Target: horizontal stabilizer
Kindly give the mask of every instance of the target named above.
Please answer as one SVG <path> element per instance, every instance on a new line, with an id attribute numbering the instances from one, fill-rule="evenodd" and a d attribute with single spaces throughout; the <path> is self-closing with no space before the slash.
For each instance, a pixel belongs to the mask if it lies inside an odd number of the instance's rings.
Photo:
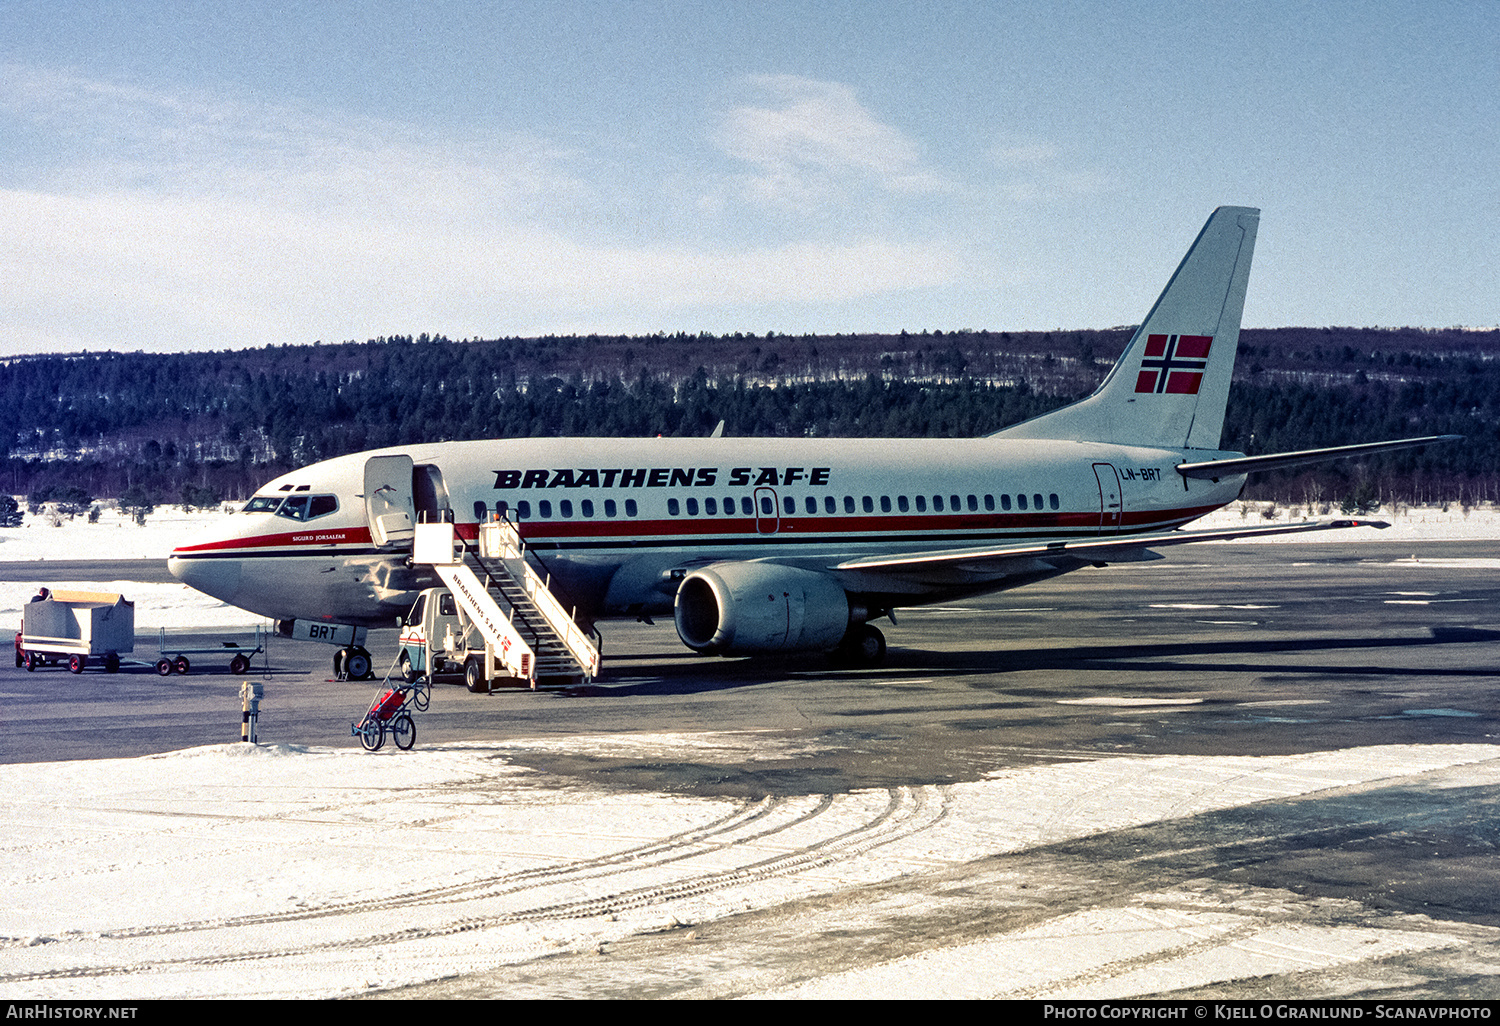
<path id="1" fill-rule="evenodd" d="M 1282 469 L 1332 460 L 1462 439 L 1462 435 L 1438 435 L 1285 453 L 1180 464 L 1174 469 L 1185 478 L 1218 480 L 1227 476 Z"/>

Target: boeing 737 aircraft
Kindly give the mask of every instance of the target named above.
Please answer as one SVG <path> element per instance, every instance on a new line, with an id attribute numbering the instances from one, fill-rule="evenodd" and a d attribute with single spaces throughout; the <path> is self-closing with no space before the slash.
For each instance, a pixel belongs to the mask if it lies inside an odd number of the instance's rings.
<path id="1" fill-rule="evenodd" d="M 1009 589 L 1086 567 L 1159 558 L 1151 549 L 1190 542 L 1356 526 L 1354 521 L 1209 532 L 1176 529 L 1238 497 L 1248 473 L 1432 442 L 1435 436 L 1257 457 L 1219 450 L 1259 212 L 1249 208 L 1216 209 L 1102 385 L 1085 400 L 984 437 L 968 439 L 523 438 L 410 445 L 338 457 L 285 474 L 264 486 L 226 528 L 175 549 L 169 569 L 190 587 L 281 622 L 293 636 L 334 641 L 364 670 L 363 628 L 394 626 L 424 588 L 439 585 L 432 567 L 412 561 L 413 524 L 448 522 L 459 539 L 475 539 L 482 524 L 501 518 L 516 524 L 529 560 L 586 632 L 599 620 L 675 614 L 676 631 L 690 648 L 710 655 L 832 650 L 857 663 L 883 657 L 885 640 L 870 622 L 909 606 Z"/>

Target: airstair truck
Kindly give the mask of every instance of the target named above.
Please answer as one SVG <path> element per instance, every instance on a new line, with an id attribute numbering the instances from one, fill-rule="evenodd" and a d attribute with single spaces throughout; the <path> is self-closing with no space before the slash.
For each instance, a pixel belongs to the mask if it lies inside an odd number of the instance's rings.
<path id="1" fill-rule="evenodd" d="M 65 661 L 72 673 L 82 673 L 92 659 L 100 659 L 105 670 L 111 673 L 119 670 L 121 654 L 134 652 L 134 604 L 115 592 L 52 591 L 46 599 L 27 603 L 23 608 L 23 626 L 17 649 L 18 664 L 30 671 L 41 665 Z"/>

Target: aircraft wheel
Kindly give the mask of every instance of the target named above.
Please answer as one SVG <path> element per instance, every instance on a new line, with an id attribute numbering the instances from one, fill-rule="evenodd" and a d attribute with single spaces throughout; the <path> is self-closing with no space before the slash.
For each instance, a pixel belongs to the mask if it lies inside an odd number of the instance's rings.
<path id="1" fill-rule="evenodd" d="M 88 659 L 84 656 L 75 654 L 69 657 L 69 671 L 75 674 L 81 674 L 86 667 Z"/>
<path id="2" fill-rule="evenodd" d="M 231 674 L 236 675 L 241 675 L 248 671 L 250 664 L 249 658 L 243 654 L 237 654 L 231 661 L 229 669 Z"/>
<path id="3" fill-rule="evenodd" d="M 170 659 L 163 657 L 155 665 L 156 670 L 161 677 L 170 676 L 173 671 L 173 664 Z"/>
<path id="4" fill-rule="evenodd" d="M 410 750 L 415 742 L 416 731 L 414 721 L 410 714 L 403 711 L 393 718 L 390 725 L 393 737 L 398 748 L 405 750 Z"/>
<path id="5" fill-rule="evenodd" d="M 173 663 L 173 667 L 178 674 L 185 675 L 189 673 L 191 666 L 190 662 L 186 656 L 179 655 Z"/>
<path id="6" fill-rule="evenodd" d="M 371 657 L 365 649 L 357 647 L 349 650 L 344 662 L 349 680 L 368 680 L 373 678 Z"/>
<path id="7" fill-rule="evenodd" d="M 374 752 L 383 746 L 385 738 L 385 725 L 379 720 L 371 716 L 367 716 L 361 727 L 360 736 L 361 743 L 365 750 Z"/>
<path id="8" fill-rule="evenodd" d="M 834 653 L 835 660 L 845 665 L 858 667 L 876 665 L 883 661 L 886 653 L 886 644 L 882 633 L 876 628 L 866 623 L 852 629 Z"/>
<path id="9" fill-rule="evenodd" d="M 489 689 L 488 683 L 484 678 L 483 669 L 478 660 L 471 658 L 466 661 L 464 670 L 466 686 L 471 693 L 486 693 Z"/>
<path id="10" fill-rule="evenodd" d="M 345 660 L 349 649 L 341 648 L 335 651 L 333 659 L 333 671 L 335 680 L 342 680 L 347 679 L 345 675 Z"/>

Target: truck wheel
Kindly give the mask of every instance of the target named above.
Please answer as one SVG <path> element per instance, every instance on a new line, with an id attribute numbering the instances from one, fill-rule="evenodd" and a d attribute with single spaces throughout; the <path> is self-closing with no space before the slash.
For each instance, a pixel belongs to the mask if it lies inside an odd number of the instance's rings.
<path id="1" fill-rule="evenodd" d="M 231 661 L 229 669 L 231 674 L 236 675 L 241 675 L 248 671 L 250 664 L 249 658 L 243 654 L 237 654 Z"/>
<path id="2" fill-rule="evenodd" d="M 24 655 L 24 667 L 29 672 L 33 672 L 37 662 L 37 658 L 33 653 L 28 651 Z"/>
<path id="3" fill-rule="evenodd" d="M 420 676 L 413 668 L 409 656 L 404 650 L 401 654 L 399 662 L 399 671 L 402 679 L 405 683 L 410 684 L 415 683 Z"/>
<path id="4" fill-rule="evenodd" d="M 489 690 L 488 683 L 484 678 L 483 670 L 478 659 L 471 658 L 466 661 L 464 671 L 467 689 L 472 693 L 485 693 Z"/>
<path id="5" fill-rule="evenodd" d="M 120 666 L 120 660 L 117 654 L 111 653 L 105 657 L 104 664 L 105 671 L 108 673 L 118 673 Z"/>
<path id="6" fill-rule="evenodd" d="M 81 674 L 86 667 L 87 663 L 86 657 L 81 655 L 76 654 L 69 657 L 68 668 L 74 674 Z"/>

